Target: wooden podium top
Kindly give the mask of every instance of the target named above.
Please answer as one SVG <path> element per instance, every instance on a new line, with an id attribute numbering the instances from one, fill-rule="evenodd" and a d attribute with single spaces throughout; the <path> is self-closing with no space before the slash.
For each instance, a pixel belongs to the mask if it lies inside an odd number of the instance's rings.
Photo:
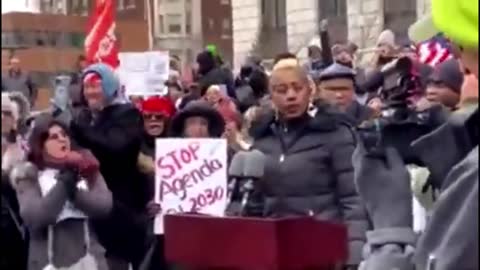
<path id="1" fill-rule="evenodd" d="M 346 226 L 319 221 L 309 217 L 274 219 L 242 218 L 230 217 L 223 218 L 198 215 L 166 215 L 165 220 L 165 236 L 166 256 L 169 261 L 198 269 L 264 270 L 285 270 L 328 269 L 345 261 L 348 255 Z"/>

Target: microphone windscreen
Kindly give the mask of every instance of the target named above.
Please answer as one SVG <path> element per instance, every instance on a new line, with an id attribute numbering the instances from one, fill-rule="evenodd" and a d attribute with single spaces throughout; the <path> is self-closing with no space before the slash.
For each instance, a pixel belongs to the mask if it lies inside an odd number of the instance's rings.
<path id="1" fill-rule="evenodd" d="M 261 178 L 264 176 L 264 172 L 266 161 L 266 157 L 263 153 L 258 150 L 253 150 L 249 152 L 248 151 L 245 161 L 244 171 L 243 173 L 245 177 L 252 178 Z"/>
<path id="2" fill-rule="evenodd" d="M 247 154 L 245 151 L 238 151 L 234 156 L 230 164 L 228 173 L 229 177 L 243 177 L 243 173 L 245 164 L 245 161 Z"/>

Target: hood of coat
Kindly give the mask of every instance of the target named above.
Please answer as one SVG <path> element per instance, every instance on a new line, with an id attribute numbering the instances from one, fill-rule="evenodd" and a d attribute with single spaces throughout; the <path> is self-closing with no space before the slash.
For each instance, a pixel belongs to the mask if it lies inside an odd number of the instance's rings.
<path id="1" fill-rule="evenodd" d="M 216 138 L 221 137 L 224 132 L 225 128 L 225 122 L 221 114 L 216 110 L 210 106 L 207 102 L 202 100 L 194 101 L 187 104 L 185 108 L 175 115 L 172 120 L 170 129 L 171 133 L 171 137 L 183 137 L 184 126 L 187 118 L 197 116 L 203 117 L 208 120 L 209 126 L 209 133 L 211 137 Z"/>

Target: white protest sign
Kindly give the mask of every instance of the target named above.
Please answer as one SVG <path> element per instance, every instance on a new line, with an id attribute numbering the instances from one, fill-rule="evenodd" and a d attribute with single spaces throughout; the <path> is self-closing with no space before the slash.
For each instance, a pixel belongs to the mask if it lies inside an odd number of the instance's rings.
<path id="1" fill-rule="evenodd" d="M 121 85 L 124 86 L 126 96 L 139 95 L 165 94 L 165 89 L 164 82 L 168 80 L 169 72 L 169 53 L 164 51 L 148 51 L 146 52 L 125 52 L 119 53 L 120 67 L 119 65 L 118 72 Z"/>
<path id="2" fill-rule="evenodd" d="M 155 220 L 155 227 L 154 229 L 156 234 L 163 234 L 163 215 L 187 212 L 191 212 L 207 214 L 217 216 L 223 216 L 227 206 L 227 142 L 223 139 L 159 139 L 156 141 L 155 184 L 155 201 L 161 205 L 162 212 Z"/>

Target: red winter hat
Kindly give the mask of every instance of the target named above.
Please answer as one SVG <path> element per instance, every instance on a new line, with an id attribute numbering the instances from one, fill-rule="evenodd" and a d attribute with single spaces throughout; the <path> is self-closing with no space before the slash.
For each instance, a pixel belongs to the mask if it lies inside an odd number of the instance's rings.
<path id="1" fill-rule="evenodd" d="M 148 98 L 141 103 L 141 111 L 144 113 L 149 113 L 162 114 L 169 118 L 173 116 L 175 112 L 175 107 L 173 103 L 168 99 L 164 97 L 157 96 L 153 96 Z"/>

